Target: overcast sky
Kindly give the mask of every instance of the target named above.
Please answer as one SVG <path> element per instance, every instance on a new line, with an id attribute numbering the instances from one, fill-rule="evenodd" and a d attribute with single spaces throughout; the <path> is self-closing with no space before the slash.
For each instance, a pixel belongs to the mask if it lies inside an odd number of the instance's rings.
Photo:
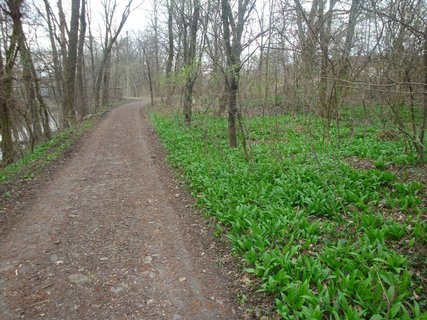
<path id="1" fill-rule="evenodd" d="M 123 35 L 128 31 L 132 31 L 136 32 L 144 29 L 149 23 L 150 16 L 152 15 L 152 0 L 134 0 L 133 3 L 132 8 L 136 8 L 131 13 L 123 29 Z M 99 30 L 98 25 L 103 25 L 102 14 L 103 16 L 103 8 L 101 0 L 89 0 L 93 18 L 92 27 L 94 31 Z M 127 1 L 121 0 L 117 0 L 118 6 L 116 13 L 116 26 L 119 22 Z"/>
<path id="2" fill-rule="evenodd" d="M 132 7 L 135 8 L 131 13 L 122 31 L 121 36 L 125 36 L 126 31 L 133 32 L 143 31 L 149 23 L 152 16 L 152 0 L 135 0 Z M 31 42 L 36 41 L 37 45 L 44 47 L 50 47 L 50 43 L 44 19 L 37 22 L 40 23 L 45 27 L 30 22 L 31 18 L 37 16 L 37 9 L 44 15 L 46 14 L 45 7 L 43 0 L 33 0 L 32 5 L 28 8 L 32 11 L 28 15 L 30 24 L 27 25 L 28 29 L 28 40 Z M 103 34 L 104 32 L 103 8 L 102 4 L 103 0 L 87 0 L 91 9 L 91 22 L 92 32 L 94 36 L 99 36 L 100 29 Z M 114 27 L 117 27 L 120 21 L 122 13 L 127 2 L 123 0 L 117 0 L 118 6 L 116 10 Z M 63 0 L 63 7 L 66 17 L 68 26 L 70 22 L 71 0 Z M 55 15 L 58 16 L 57 1 L 49 1 L 49 2 Z"/>

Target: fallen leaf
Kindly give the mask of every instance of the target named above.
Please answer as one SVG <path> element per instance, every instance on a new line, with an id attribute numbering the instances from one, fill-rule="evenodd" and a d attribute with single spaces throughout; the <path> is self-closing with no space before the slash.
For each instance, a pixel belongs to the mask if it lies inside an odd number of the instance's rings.
<path id="1" fill-rule="evenodd" d="M 151 264 L 152 260 L 152 257 L 150 256 L 146 256 L 144 259 L 143 263 L 146 264 Z"/>

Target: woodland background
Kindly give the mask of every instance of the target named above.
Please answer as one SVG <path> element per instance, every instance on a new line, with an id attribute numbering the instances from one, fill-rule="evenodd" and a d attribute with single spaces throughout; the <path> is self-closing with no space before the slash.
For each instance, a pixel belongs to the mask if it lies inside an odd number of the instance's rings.
<path id="1" fill-rule="evenodd" d="M 362 114 L 361 121 L 370 122 L 373 110 L 384 120 L 384 139 L 400 138 L 406 141 L 408 152 L 416 152 L 420 163 L 425 162 L 425 135 L 427 116 L 426 3 L 420 0 L 384 1 L 350 0 L 346 1 L 302 0 L 261 1 L 247 0 L 227 1 L 223 0 L 193 1 L 176 0 L 152 1 L 142 30 L 123 33 L 123 27 L 132 11 L 142 4 L 131 1 L 122 7 L 114 0 L 102 0 L 98 6 L 102 18 L 95 22 L 87 0 L 59 1 L 34 1 L 10 0 L 1 2 L 0 109 L 3 163 L 8 164 L 59 130 L 69 126 L 119 97 L 151 94 L 152 99 L 159 97 L 164 104 L 183 109 L 185 123 L 191 123 L 192 109 L 209 110 L 218 115 L 227 115 L 230 146 L 237 146 L 237 132 L 243 132 L 242 115 L 294 113 L 319 115 L 323 121 L 323 133 L 325 140 L 332 125 L 338 125 L 346 112 Z"/>

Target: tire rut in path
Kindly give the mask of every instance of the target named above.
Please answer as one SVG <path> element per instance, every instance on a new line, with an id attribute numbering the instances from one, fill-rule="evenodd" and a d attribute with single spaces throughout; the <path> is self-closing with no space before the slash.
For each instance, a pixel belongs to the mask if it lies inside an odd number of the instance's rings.
<path id="1" fill-rule="evenodd" d="M 164 180 L 167 175 L 162 166 L 157 165 L 156 146 L 153 142 L 153 133 L 142 110 L 144 104 L 136 102 L 115 109 L 94 129 L 78 150 L 54 176 L 50 182 L 42 185 L 36 197 L 23 206 L 21 217 L 14 227 L 0 238 L 0 319 L 37 318 L 41 316 L 46 319 L 236 319 L 237 315 L 232 300 L 232 293 L 227 290 L 229 280 L 215 264 L 211 255 L 206 253 L 206 245 L 198 237 L 200 230 L 192 234 L 192 228 L 201 228 L 191 215 L 186 218 L 184 205 L 177 206 L 175 197 L 180 197 L 169 190 L 173 182 Z"/>

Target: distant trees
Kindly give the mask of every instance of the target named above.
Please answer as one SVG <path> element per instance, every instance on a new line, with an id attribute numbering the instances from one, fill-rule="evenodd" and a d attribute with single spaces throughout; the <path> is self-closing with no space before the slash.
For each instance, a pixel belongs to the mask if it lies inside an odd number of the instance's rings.
<path id="1" fill-rule="evenodd" d="M 100 96 L 104 105 L 109 101 L 109 63 L 112 50 L 132 9 L 133 0 L 128 1 L 123 7 L 113 0 L 103 0 L 104 33 L 103 42 L 96 41 L 92 31 L 91 13 L 86 0 L 74 0 L 64 5 L 62 0 L 53 3 L 47 0 L 41 0 L 34 4 L 29 1 L 19 0 L 1 0 L 0 5 L 0 30 L 2 42 L 0 44 L 0 120 L 2 164 L 10 164 L 28 149 L 33 149 L 36 144 L 51 137 L 51 131 L 56 129 L 69 127 L 100 106 Z M 49 43 L 38 44 L 32 33 L 33 27 L 40 34 L 44 28 Z M 114 25 L 117 14 L 121 14 L 118 25 Z"/>
<path id="2" fill-rule="evenodd" d="M 64 70 L 65 87 L 63 107 L 63 126 L 68 127 L 75 122 L 75 84 L 77 65 L 77 52 L 78 44 L 79 22 L 80 4 L 80 0 L 72 0 L 71 17 L 70 27 L 68 33 L 68 47 L 67 54 L 64 58 L 65 65 Z"/>
<path id="3" fill-rule="evenodd" d="M 392 1 L 368 4 L 362 7 L 363 11 L 377 17 L 383 26 L 384 33 L 379 41 L 378 50 L 383 67 L 379 74 L 381 81 L 378 87 L 380 94 L 381 102 L 389 106 L 395 123 L 401 133 L 413 146 L 417 152 L 420 163 L 424 163 L 426 154 L 425 145 L 425 135 L 427 123 L 427 7 L 426 1 L 409 0 L 407 1 Z"/>
<path id="4" fill-rule="evenodd" d="M 192 8 L 192 14 L 188 20 L 185 12 L 181 12 L 181 17 L 184 33 L 183 37 L 184 57 L 185 86 L 184 95 L 184 119 L 186 124 L 189 125 L 191 121 L 192 114 L 193 94 L 193 89 L 199 69 L 199 62 L 196 57 L 197 37 L 200 15 L 200 0 L 194 0 Z"/>
<path id="5" fill-rule="evenodd" d="M 22 19 L 23 15 L 22 10 L 23 0 L 8 0 L 1 4 L 1 8 L 3 12 L 1 24 L 2 32 L 4 37 L 2 55 L 5 54 L 0 59 L 0 64 L 1 78 L 0 85 L 1 123 L 3 162 L 7 164 L 12 162 L 15 158 L 17 153 L 14 147 L 14 139 L 18 135 L 18 131 L 14 126 L 14 113 L 18 112 L 22 115 L 26 127 L 29 146 L 32 150 L 36 143 L 43 139 L 43 135 L 48 138 L 50 137 L 50 129 L 48 123 L 48 114 L 46 105 L 41 95 L 39 83 L 31 52 L 24 32 Z M 20 76 L 23 85 L 21 89 L 23 100 L 25 104 L 25 108 L 18 108 L 19 101 L 14 95 L 14 72 L 19 66 Z M 19 57 L 20 65 L 16 64 Z"/>
<path id="6" fill-rule="evenodd" d="M 227 107 L 230 146 L 238 146 L 238 122 L 239 108 L 243 110 L 248 104 L 267 112 L 311 112 L 323 118 L 323 130 L 324 142 L 328 141 L 331 127 L 340 123 L 343 106 L 371 106 L 378 104 L 389 107 L 395 126 L 417 151 L 420 163 L 425 161 L 425 89 L 423 53 L 426 33 L 427 14 L 426 3 L 420 0 L 400 1 L 396 0 L 384 1 L 347 0 L 343 1 L 307 0 L 254 1 L 244 0 L 201 0 L 200 21 L 206 21 L 205 33 L 198 33 L 199 42 L 204 44 L 195 49 L 200 57 L 198 66 L 201 71 L 195 83 L 185 81 L 188 53 L 189 34 L 187 29 L 191 21 L 195 1 L 166 0 L 156 2 L 156 23 L 152 23 L 144 32 L 151 37 L 146 46 L 153 48 L 145 51 L 149 60 L 159 63 L 159 67 L 151 68 L 151 78 L 167 80 L 158 82 L 157 94 L 168 92 L 166 102 L 177 101 L 174 97 L 180 96 L 185 114 L 189 115 L 190 105 L 196 101 L 216 110 L 216 114 L 221 115 Z M 193 87 L 193 98 L 191 102 L 186 89 L 186 82 Z M 412 120 L 402 117 L 408 109 Z M 189 123 L 189 117 L 184 117 L 184 122 Z"/>
<path id="7" fill-rule="evenodd" d="M 0 70 L 1 74 L 0 81 L 0 86 L 1 90 L 0 95 L 0 126 L 2 138 L 1 142 L 1 146 L 3 159 L 3 163 L 8 164 L 12 162 L 15 158 L 15 153 L 13 141 L 13 135 L 12 128 L 13 130 L 12 115 L 13 98 L 12 91 L 12 74 L 16 59 L 17 53 L 17 42 L 15 37 L 12 37 L 9 42 L 3 42 L 4 47 L 3 50 L 5 53 L 3 59 L 3 54 L 0 54 Z M 2 15 L 2 28 L 6 21 L 4 15 Z"/>
<path id="8" fill-rule="evenodd" d="M 131 12 L 133 0 L 128 1 L 122 13 L 118 27 L 114 29 L 113 21 L 116 14 L 118 5 L 116 0 L 105 0 L 103 2 L 105 30 L 104 31 L 104 39 L 102 45 L 102 50 L 101 61 L 96 76 L 96 82 L 94 88 L 95 109 L 99 107 L 101 103 L 101 90 L 103 87 L 102 98 L 102 103 L 104 104 L 108 102 L 109 98 L 109 90 L 111 63 L 111 52 Z"/>
<path id="9" fill-rule="evenodd" d="M 37 12 L 50 42 L 48 47 L 40 48 L 19 29 L 19 21 L 30 21 L 33 7 L 18 0 L 2 0 L 1 31 L 4 39 L 1 52 L 2 83 L 0 101 L 2 144 L 4 162 L 20 153 L 15 142 L 19 133 L 28 136 L 31 145 L 50 135 L 49 119 L 62 117 L 62 127 L 78 120 L 108 101 L 113 92 L 126 88 L 126 93 L 136 95 L 148 94 L 160 97 L 164 103 L 176 105 L 183 114 L 183 122 L 191 126 L 193 109 L 210 109 L 219 117 L 227 111 L 229 143 L 233 148 L 244 142 L 245 131 L 242 125 L 242 117 L 250 105 L 252 112 L 273 113 L 282 112 L 309 112 L 322 117 L 324 142 L 328 143 L 331 127 L 340 125 L 344 108 L 363 106 L 368 122 L 370 106 L 381 105 L 384 119 L 391 119 L 395 130 L 406 139 L 409 148 L 417 152 L 420 163 L 425 162 L 425 134 L 427 123 L 426 64 L 427 4 L 420 0 L 387 0 L 377 1 L 355 0 L 333 1 L 319 0 L 190 0 L 151 0 L 152 11 L 147 19 L 145 30 L 122 37 L 121 31 L 135 5 L 131 0 L 122 5 L 114 0 L 102 0 L 101 5 L 103 18 L 101 36 L 94 32 L 92 12 L 86 0 L 73 0 L 70 7 L 64 8 L 62 0 L 55 3 L 45 0 Z M 16 7 L 21 14 L 12 14 Z"/>
<path id="10" fill-rule="evenodd" d="M 230 1 L 226 0 L 221 0 L 221 14 L 223 26 L 223 38 L 226 56 L 226 62 L 225 79 L 228 91 L 228 117 L 229 139 L 231 147 L 237 147 L 237 131 L 236 126 L 238 111 L 238 95 L 241 65 L 241 55 L 243 51 L 243 34 L 245 30 L 245 26 L 255 6 L 255 1 L 247 0 L 238 0 L 237 5 L 237 10 L 234 14 Z"/>

